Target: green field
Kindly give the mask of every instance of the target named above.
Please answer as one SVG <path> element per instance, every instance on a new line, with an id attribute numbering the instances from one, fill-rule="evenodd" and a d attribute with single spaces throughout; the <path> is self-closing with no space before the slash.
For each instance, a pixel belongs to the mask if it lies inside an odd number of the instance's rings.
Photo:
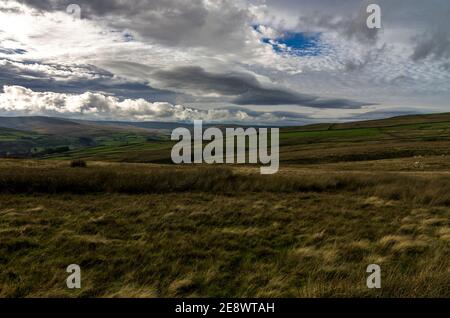
<path id="1" fill-rule="evenodd" d="M 409 123 L 405 124 L 401 122 L 397 125 L 388 121 L 384 127 L 378 122 L 377 127 L 355 128 L 340 127 L 336 125 L 323 125 L 319 128 L 315 126 L 310 127 L 288 128 L 281 129 L 280 142 L 281 162 L 288 164 L 308 164 L 317 162 L 326 163 L 349 161 L 357 161 L 400 158 L 431 155 L 445 155 L 450 154 L 450 122 Z M 168 136 L 162 137 L 158 140 L 148 140 L 143 137 L 124 140 L 111 140 L 107 138 L 100 146 L 78 148 L 63 154 L 54 154 L 45 156 L 45 158 L 98 160 L 145 163 L 171 163 L 170 152 L 173 145 Z"/>
<path id="2" fill-rule="evenodd" d="M 330 163 L 335 162 L 403 158 L 428 155 L 449 155 L 450 129 L 450 114 L 409 116 L 377 121 L 336 124 L 323 124 L 300 127 L 287 127 L 281 129 L 281 161 L 290 164 Z M 144 163 L 171 163 L 170 152 L 173 145 L 167 130 L 159 132 L 141 128 L 92 125 L 92 123 L 77 123 L 80 127 L 59 120 L 56 124 L 48 120 L 42 122 L 34 120 L 30 125 L 35 132 L 6 129 L 0 130 L 0 155 L 11 157 L 55 159 L 78 159 Z M 24 129 L 24 120 L 20 120 L 21 125 L 13 126 Z M 66 134 L 62 133 L 65 126 L 70 133 Z M 40 128 L 43 124 L 47 128 Z"/>

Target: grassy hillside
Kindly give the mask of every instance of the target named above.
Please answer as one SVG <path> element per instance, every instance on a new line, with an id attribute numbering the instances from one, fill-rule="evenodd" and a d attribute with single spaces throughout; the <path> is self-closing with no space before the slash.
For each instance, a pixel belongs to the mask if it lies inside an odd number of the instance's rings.
<path id="1" fill-rule="evenodd" d="M 300 127 L 287 127 L 281 129 L 281 161 L 286 164 L 306 164 L 318 162 L 324 163 L 412 157 L 430 155 L 446 155 L 450 153 L 450 114 L 404 116 L 382 120 L 335 124 L 318 124 Z M 0 155 L 4 157 L 8 153 L 12 156 L 63 159 L 79 159 L 129 162 L 170 163 L 170 153 L 173 143 L 169 140 L 170 128 L 176 124 L 157 125 L 153 123 L 137 123 L 72 121 L 41 117 L 30 117 L 32 118 L 0 119 L 0 127 L 24 130 L 13 133 L 0 131 Z"/>
<path id="2" fill-rule="evenodd" d="M 284 131 L 281 137 L 282 141 L 281 154 L 282 161 L 293 163 L 332 162 L 370 160 L 432 155 L 448 155 L 450 148 L 450 122 L 404 123 L 403 119 L 396 125 L 394 120 L 387 120 L 384 127 L 378 122 L 372 124 L 366 123 L 367 127 L 345 128 L 336 125 L 326 129 L 309 131 L 292 129 Z"/>
<path id="3" fill-rule="evenodd" d="M 285 164 L 296 164 L 325 163 L 352 161 L 359 161 L 433 155 L 450 155 L 450 127 L 449 114 L 437 115 L 402 117 L 384 120 L 359 123 L 337 124 L 325 124 L 300 127 L 281 128 L 280 141 L 280 161 Z M 53 155 L 49 157 L 61 159 L 84 158 L 90 160 L 101 160 L 131 162 L 151 162 L 155 163 L 170 162 L 170 151 L 173 144 L 169 141 L 160 140 L 156 142 L 149 140 L 135 143 L 131 146 L 119 144 L 93 149 L 80 148 L 62 155 Z"/>
<path id="4" fill-rule="evenodd" d="M 128 126 L 112 125 L 103 125 L 99 123 L 90 121 L 75 120 L 59 118 L 35 116 L 28 117 L 0 117 L 0 127 L 49 135 L 65 134 L 71 136 L 96 136 L 103 135 L 107 133 L 128 132 L 140 132 L 142 133 L 151 131 L 141 128 Z"/>
<path id="5" fill-rule="evenodd" d="M 0 157 L 28 157 L 39 156 L 39 154 L 46 154 L 69 149 L 66 145 L 77 145 L 81 146 L 77 139 L 63 136 L 51 135 L 45 135 L 36 133 L 5 128 L 0 128 Z"/>
<path id="6" fill-rule="evenodd" d="M 0 157 L 27 158 L 35 158 L 56 157 L 71 151 L 81 150 L 85 150 L 89 153 L 98 152 L 106 147 L 125 146 L 137 144 L 150 144 L 154 141 L 163 140 L 167 138 L 159 132 L 136 127 L 112 125 L 103 125 L 93 122 L 44 117 L 18 117 L 12 118 L 0 117 L 0 138 Z"/>

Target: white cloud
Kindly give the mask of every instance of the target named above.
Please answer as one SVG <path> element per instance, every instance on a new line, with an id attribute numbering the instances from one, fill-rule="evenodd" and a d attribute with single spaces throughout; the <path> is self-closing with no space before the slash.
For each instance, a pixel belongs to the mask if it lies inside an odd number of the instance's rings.
<path id="1" fill-rule="evenodd" d="M 37 63 L 37 62 L 26 63 L 4 59 L 0 59 L 0 69 L 5 68 L 14 69 L 17 74 L 22 74 L 39 76 L 41 78 L 51 78 L 59 81 L 94 80 L 104 78 L 108 78 L 110 77 L 88 68 L 74 65 L 53 65 Z"/>
<path id="2" fill-rule="evenodd" d="M 0 94 L 0 113 L 5 113 L 17 115 L 33 115 L 64 116 L 77 118 L 107 120 L 106 119 L 136 120 L 189 121 L 199 119 L 208 121 L 243 122 L 277 122 L 289 119 L 289 114 L 276 115 L 270 112 L 257 112 L 239 108 L 202 110 L 181 105 L 175 105 L 164 102 L 149 102 L 143 99 L 130 99 L 120 100 L 116 97 L 97 93 L 87 92 L 80 95 L 49 92 L 38 92 L 19 86 L 3 86 L 4 93 Z"/>

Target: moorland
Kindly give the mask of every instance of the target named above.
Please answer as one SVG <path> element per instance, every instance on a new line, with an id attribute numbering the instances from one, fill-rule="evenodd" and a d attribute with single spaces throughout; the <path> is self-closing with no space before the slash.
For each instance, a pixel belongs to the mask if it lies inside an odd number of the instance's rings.
<path id="1" fill-rule="evenodd" d="M 260 176 L 258 166 L 244 165 L 173 165 L 170 161 L 171 140 L 169 136 L 172 126 L 168 124 L 70 121 L 56 118 L 37 117 L 0 119 L 0 235 L 0 297 L 367 297 L 450 297 L 450 114 L 407 116 L 374 121 L 321 124 L 282 128 L 280 138 L 280 171 L 276 175 Z M 82 289 L 70 290 L 66 287 L 66 266 L 76 263 L 82 268 Z M 375 263 L 382 267 L 382 289 L 367 289 L 366 266 Z M 86 162 L 86 166 L 72 164 L 76 161 Z"/>

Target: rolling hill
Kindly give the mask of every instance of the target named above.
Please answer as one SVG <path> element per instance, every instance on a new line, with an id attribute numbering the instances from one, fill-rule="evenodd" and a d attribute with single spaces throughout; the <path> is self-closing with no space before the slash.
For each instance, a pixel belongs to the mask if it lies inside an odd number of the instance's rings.
<path id="1" fill-rule="evenodd" d="M 132 162 L 170 163 L 170 151 L 173 143 L 169 138 L 171 130 L 177 127 L 193 127 L 187 124 L 144 122 L 102 122 L 43 117 L 21 117 L 9 118 L 1 117 L 0 122 L 0 156 L 98 160 Z M 450 113 L 442 114 L 402 116 L 380 120 L 342 123 L 332 123 L 316 124 L 298 127 L 282 127 L 280 139 L 280 160 L 286 164 L 328 163 L 347 161 L 359 161 L 433 155 L 450 155 Z M 220 125 L 221 128 L 236 127 L 231 125 Z"/>
<path id="2" fill-rule="evenodd" d="M 111 124 L 105 125 L 100 122 L 68 119 L 50 117 L 36 116 L 30 117 L 0 117 L 0 127 L 24 131 L 50 135 L 62 134 L 72 136 L 96 136 L 108 133 L 129 132 L 151 133 L 155 131 L 129 125 Z"/>
<path id="3" fill-rule="evenodd" d="M 127 144 L 149 140 L 158 140 L 164 137 L 159 131 L 137 127 L 123 125 L 101 124 L 96 122 L 37 116 L 38 117 L 0 117 L 0 156 L 7 157 L 16 157 L 20 158 L 29 157 L 40 157 L 64 153 L 73 150 L 93 147 L 119 145 Z"/>

